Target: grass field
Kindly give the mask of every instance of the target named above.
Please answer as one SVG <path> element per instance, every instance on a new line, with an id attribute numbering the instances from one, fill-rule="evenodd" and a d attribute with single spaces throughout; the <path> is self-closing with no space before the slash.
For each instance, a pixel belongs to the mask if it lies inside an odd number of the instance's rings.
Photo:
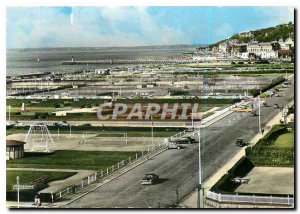
<path id="1" fill-rule="evenodd" d="M 130 157 L 134 157 L 137 152 L 130 152 L 96 151 L 87 151 L 65 150 L 62 150 L 51 153 L 43 153 L 25 152 L 25 157 L 21 159 L 10 160 L 6 162 L 6 167 L 21 168 L 32 168 L 55 169 L 76 169 L 99 170 L 103 170 L 117 163 Z"/>
<path id="2" fill-rule="evenodd" d="M 54 108 L 48 107 L 24 107 L 30 112 L 35 112 L 39 113 L 46 112 L 44 113 L 49 112 L 51 112 L 61 110 L 68 110 L 72 108 L 69 108 L 57 109 L 53 107 Z M 22 111 L 21 110 L 21 107 L 11 107 L 11 113 L 18 112 Z M 8 108 L 6 109 L 7 113 L 8 113 Z"/>
<path id="3" fill-rule="evenodd" d="M 16 183 L 16 177 L 19 176 L 20 178 L 20 184 L 31 184 L 32 181 L 36 179 L 45 176 L 48 178 L 46 180 L 37 184 L 36 184 L 34 189 L 22 190 L 20 190 L 20 201 L 24 201 L 33 202 L 36 194 L 43 189 L 48 187 L 48 183 L 53 182 L 51 181 L 63 180 L 67 178 L 76 174 L 75 172 L 50 172 L 42 171 L 44 172 L 35 171 L 7 170 L 6 173 L 6 200 L 9 201 L 16 201 L 17 197 L 16 190 L 13 189 L 13 185 L 17 184 Z"/>
<path id="4" fill-rule="evenodd" d="M 274 144 L 271 145 L 274 147 L 282 147 L 293 148 L 294 146 L 294 133 L 292 132 L 288 132 L 290 133 L 286 133 L 279 136 L 274 143 Z"/>
<path id="5" fill-rule="evenodd" d="M 36 179 L 44 176 L 48 177 L 46 181 L 43 185 L 44 187 L 48 186 L 45 184 L 53 181 L 65 179 L 76 174 L 75 172 L 49 172 L 45 171 L 41 172 L 35 171 L 9 170 L 6 170 L 6 191 L 17 191 L 13 189 L 13 185 L 17 184 L 16 183 L 16 177 L 19 176 L 20 178 L 20 184 L 31 184 L 32 181 Z M 23 191 L 25 190 L 20 190 Z"/>

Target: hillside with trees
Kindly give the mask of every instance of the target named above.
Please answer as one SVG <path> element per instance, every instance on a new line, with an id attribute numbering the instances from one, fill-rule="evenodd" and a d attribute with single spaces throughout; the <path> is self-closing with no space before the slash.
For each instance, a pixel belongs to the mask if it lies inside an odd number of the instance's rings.
<path id="1" fill-rule="evenodd" d="M 287 39 L 290 35 L 293 39 L 294 33 L 294 25 L 291 21 L 287 24 L 283 24 L 273 27 L 272 27 L 261 29 L 250 31 L 246 33 L 244 32 L 235 34 L 228 39 L 225 39 L 211 45 L 209 46 L 211 47 L 218 46 L 220 43 L 235 39 L 239 41 L 237 42 L 243 43 L 247 43 L 252 40 L 254 39 L 260 42 L 266 42 L 277 41 L 282 38 L 283 40 Z"/>

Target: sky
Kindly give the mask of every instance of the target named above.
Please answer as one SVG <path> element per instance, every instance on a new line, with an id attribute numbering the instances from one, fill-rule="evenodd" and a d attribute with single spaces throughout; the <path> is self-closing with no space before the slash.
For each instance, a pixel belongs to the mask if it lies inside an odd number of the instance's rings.
<path id="1" fill-rule="evenodd" d="M 163 45 L 182 44 L 210 44 L 229 37 L 235 33 L 263 28 L 293 21 L 294 17 L 293 8 L 287 7 L 186 7 L 179 6 L 167 7 L 154 7 L 149 7 L 7 7 L 6 14 L 6 42 L 7 48 L 31 48 L 54 47 L 100 47 L 123 46 Z"/>

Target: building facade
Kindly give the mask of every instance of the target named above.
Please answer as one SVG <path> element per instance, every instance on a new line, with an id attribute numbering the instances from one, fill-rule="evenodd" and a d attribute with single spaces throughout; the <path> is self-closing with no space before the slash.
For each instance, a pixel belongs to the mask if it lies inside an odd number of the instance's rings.
<path id="1" fill-rule="evenodd" d="M 24 146 L 25 142 L 13 140 L 6 140 L 6 160 L 16 159 L 24 157 Z"/>
<path id="2" fill-rule="evenodd" d="M 247 51 L 249 54 L 254 55 L 262 59 L 267 59 L 278 58 L 278 51 L 274 51 L 270 42 L 266 42 L 260 43 L 256 41 L 253 41 L 249 43 L 247 47 Z"/>

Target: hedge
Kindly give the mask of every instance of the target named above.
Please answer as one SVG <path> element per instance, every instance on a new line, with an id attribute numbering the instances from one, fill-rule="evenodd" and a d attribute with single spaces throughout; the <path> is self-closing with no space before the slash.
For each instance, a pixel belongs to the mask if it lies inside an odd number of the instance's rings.
<path id="1" fill-rule="evenodd" d="M 279 125 L 275 125 L 265 136 L 265 137 L 258 141 L 258 143 L 253 147 L 248 147 L 246 150 L 246 155 L 255 165 L 264 166 L 293 166 L 294 164 L 294 148 L 279 148 L 270 146 L 276 141 L 276 140 L 279 136 L 283 134 L 288 132 L 287 128 L 285 126 Z"/>
<path id="2" fill-rule="evenodd" d="M 111 100 L 109 99 L 79 99 L 78 101 L 74 101 L 71 99 L 48 99 L 44 101 L 37 99 L 10 99 L 6 100 L 6 106 L 10 106 L 9 105 L 13 107 L 20 107 L 24 102 L 25 106 L 33 107 L 54 107 L 58 105 L 64 106 L 64 102 L 69 101 L 68 106 L 75 107 L 93 106 L 97 106 L 102 103 L 111 102 Z M 129 104 L 136 103 L 159 103 L 157 104 L 166 103 L 183 103 L 216 104 L 233 104 L 237 102 L 240 102 L 240 99 L 215 99 L 211 98 L 205 99 L 194 99 L 191 98 L 187 99 L 118 99 L 118 101 L 116 102 Z M 38 101 L 38 103 L 29 103 L 32 101 Z"/>
<path id="3" fill-rule="evenodd" d="M 241 184 L 233 182 L 232 179 L 236 177 L 243 177 L 247 175 L 254 167 L 254 164 L 246 157 L 242 157 L 228 172 L 228 173 L 223 176 L 222 177 L 211 189 L 213 192 L 224 193 L 231 193 L 235 191 L 239 186 Z"/>

